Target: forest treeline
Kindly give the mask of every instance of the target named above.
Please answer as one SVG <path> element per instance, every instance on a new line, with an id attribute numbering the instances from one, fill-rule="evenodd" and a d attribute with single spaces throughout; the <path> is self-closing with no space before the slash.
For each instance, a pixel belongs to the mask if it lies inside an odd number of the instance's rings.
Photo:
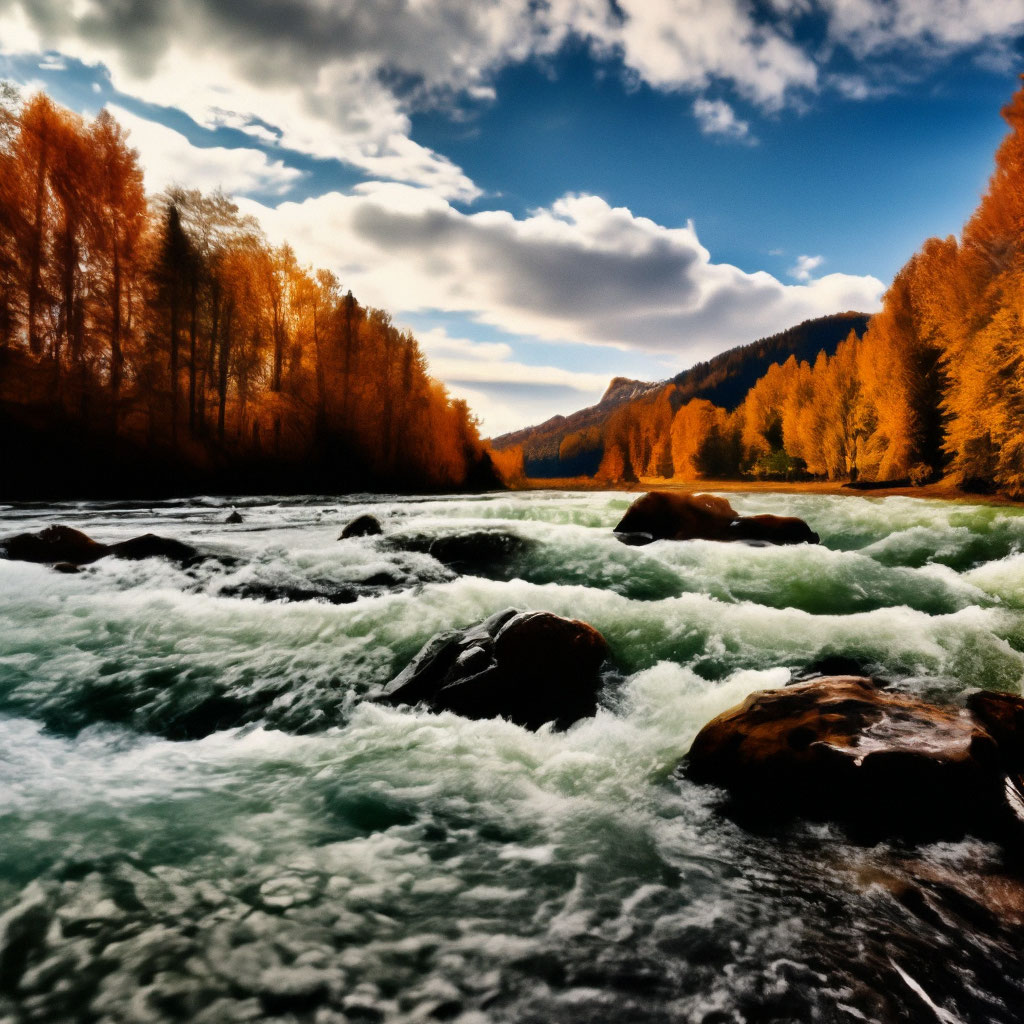
<path id="1" fill-rule="evenodd" d="M 125 131 L 108 111 L 86 120 L 38 93 L 24 100 L 6 85 L 0 98 L 0 438 L 6 450 L 0 488 L 4 496 L 187 491 L 348 490 L 387 485 L 409 490 L 493 485 L 493 469 L 469 409 L 429 376 L 417 342 L 382 310 L 364 307 L 330 271 L 302 266 L 289 245 L 271 246 L 254 219 L 242 215 L 227 195 L 175 188 L 147 197 L 138 156 Z"/>
<path id="2" fill-rule="evenodd" d="M 749 476 L 767 479 L 826 478 L 832 480 L 929 482 L 945 476 L 967 490 L 997 490 L 1024 496 L 1024 87 L 1001 112 L 1012 129 L 996 152 L 995 170 L 979 206 L 958 238 L 929 239 L 899 272 L 884 297 L 883 306 L 860 334 L 854 330 L 830 353 L 823 350 L 812 360 L 792 356 L 771 365 L 732 409 L 702 397 L 687 398 L 673 381 L 617 408 L 602 422 L 560 437 L 558 457 L 569 462 L 581 452 L 595 453 L 596 478 L 611 483 L 657 478 L 684 480 Z M 512 445 L 496 454 L 509 479 L 525 473 L 523 445 Z"/>
<path id="3" fill-rule="evenodd" d="M 783 362 L 789 357 L 812 361 L 820 350 L 830 356 L 851 330 L 863 333 L 870 319 L 865 313 L 847 312 L 808 320 L 774 335 L 734 348 L 693 366 L 660 385 L 615 377 L 599 403 L 565 417 L 559 415 L 537 426 L 506 434 L 492 440 L 497 459 L 532 478 L 556 478 L 595 475 L 602 463 L 608 427 L 617 411 L 631 403 L 634 413 L 620 413 L 612 425 L 614 430 L 634 419 L 636 411 L 645 411 L 647 437 L 642 430 L 632 430 L 635 465 L 648 466 L 658 443 L 657 433 L 669 430 L 676 411 L 697 397 L 731 412 L 743 402 L 749 390 L 775 362 Z M 662 472 L 675 474 L 675 467 L 662 457 Z M 650 454 L 644 454 L 644 445 L 649 446 Z M 623 452 L 628 453 L 628 435 Z"/>

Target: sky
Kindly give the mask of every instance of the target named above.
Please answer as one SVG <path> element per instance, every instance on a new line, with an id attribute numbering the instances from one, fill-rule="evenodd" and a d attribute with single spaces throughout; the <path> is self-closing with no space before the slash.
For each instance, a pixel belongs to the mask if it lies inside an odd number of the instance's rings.
<path id="1" fill-rule="evenodd" d="M 291 241 L 301 261 L 333 269 L 363 303 L 384 307 L 419 339 L 433 373 L 473 407 L 491 436 L 596 402 L 613 375 L 658 381 L 727 348 L 766 336 L 808 318 L 850 309 L 874 312 L 894 274 L 927 236 L 957 234 L 984 189 L 1005 124 L 998 115 L 1024 71 L 1024 0 L 14 0 L 0 0 L 0 75 L 30 92 L 39 88 L 88 116 L 107 106 L 130 131 L 153 193 L 172 183 L 231 192 L 244 212 L 257 216 L 272 242 Z"/>

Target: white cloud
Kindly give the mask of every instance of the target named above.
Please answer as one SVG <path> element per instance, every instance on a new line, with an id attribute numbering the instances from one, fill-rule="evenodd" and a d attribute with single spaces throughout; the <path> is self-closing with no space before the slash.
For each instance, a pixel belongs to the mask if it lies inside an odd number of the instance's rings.
<path id="1" fill-rule="evenodd" d="M 536 387 L 559 387 L 587 393 L 604 390 L 608 382 L 607 375 L 582 372 L 553 366 L 525 364 L 514 360 L 512 347 L 503 343 L 482 343 L 450 337 L 441 329 L 435 329 L 425 334 L 418 334 L 417 338 L 428 359 L 433 374 L 441 379 L 472 384 L 512 384 Z"/>
<path id="2" fill-rule="evenodd" d="M 749 123 L 738 118 L 730 105 L 722 100 L 710 100 L 700 97 L 694 101 L 693 111 L 704 134 L 720 136 L 739 141 L 754 141 L 750 134 Z"/>
<path id="3" fill-rule="evenodd" d="M 627 75 L 656 89 L 701 95 L 709 88 L 730 87 L 739 97 L 771 111 L 828 86 L 851 99 L 877 94 L 879 76 L 863 66 L 855 76 L 828 69 L 835 46 L 844 46 L 864 61 L 905 48 L 925 57 L 972 49 L 976 58 L 1005 62 L 1012 51 L 1008 41 L 1024 30 L 1022 0 L 772 0 L 766 7 L 743 0 L 511 0 L 471 3 L 461 0 L 256 0 L 244 4 L 209 0 L 0 0 L 0 53 L 30 53 L 54 62 L 69 57 L 108 68 L 114 87 L 139 99 L 176 106 L 204 126 L 233 125 L 264 140 L 317 157 L 341 159 L 371 176 L 420 185 L 442 197 L 465 202 L 480 196 L 480 189 L 451 159 L 411 140 L 411 110 L 432 104 L 452 111 L 455 95 L 483 103 L 494 97 L 495 73 L 510 63 L 553 54 L 570 38 L 581 40 L 599 54 L 620 59 Z M 709 131 L 736 138 L 749 135 L 721 101 L 706 100 L 702 121 Z M 830 45 L 798 40 L 792 26 L 798 18 L 822 17 Z"/>
<path id="4" fill-rule="evenodd" d="M 812 279 L 814 271 L 824 263 L 824 257 L 820 255 L 811 256 L 807 255 L 799 255 L 794 266 L 788 270 L 789 275 L 798 280 L 806 283 Z"/>
<path id="5" fill-rule="evenodd" d="M 993 44 L 1000 49 L 1011 36 L 1024 32 L 1024 4 L 1019 0 L 819 0 L 828 17 L 830 38 L 847 46 L 860 57 L 889 52 L 900 47 L 948 52 Z"/>
<path id="6" fill-rule="evenodd" d="M 479 342 L 468 339 L 450 337 L 443 328 L 435 328 L 425 332 L 417 332 L 417 339 L 433 365 L 439 365 L 445 360 L 465 361 L 489 364 L 497 360 L 506 360 L 512 358 L 513 350 L 511 346 L 502 342 Z"/>
<path id="7" fill-rule="evenodd" d="M 109 104 L 110 111 L 130 133 L 129 144 L 139 150 L 148 192 L 158 192 L 172 183 L 209 191 L 220 187 L 228 193 L 243 194 L 252 192 L 283 194 L 303 176 L 302 172 L 286 166 L 281 160 L 271 160 L 261 151 L 247 148 L 199 147 L 192 145 L 185 136 L 159 123 L 139 117 L 120 107 Z"/>
<path id="8" fill-rule="evenodd" d="M 546 419 L 557 413 L 591 404 L 599 399 L 608 384 L 608 375 L 584 372 L 548 365 L 525 364 L 515 359 L 513 347 L 501 342 L 476 342 L 469 339 L 452 337 L 441 327 L 422 333 L 414 332 L 427 358 L 430 373 L 445 382 L 451 394 L 466 399 L 481 422 L 484 433 L 492 436 Z"/>
<path id="9" fill-rule="evenodd" d="M 569 195 L 521 220 L 502 210 L 463 214 L 441 198 L 394 183 L 368 183 L 349 195 L 335 193 L 271 209 L 246 201 L 242 208 L 258 216 L 272 237 L 290 239 L 303 258 L 334 269 L 364 301 L 407 313 L 439 309 L 463 313 L 509 332 L 547 340 L 606 345 L 669 356 L 680 366 L 809 318 L 846 309 L 877 310 L 884 285 L 875 278 L 834 274 L 788 286 L 766 272 L 748 273 L 728 264 L 715 264 L 691 225 L 669 228 L 588 195 Z"/>
<path id="10" fill-rule="evenodd" d="M 647 83 L 659 89 L 701 91 L 715 79 L 729 80 L 740 94 L 769 108 L 781 108 L 792 89 L 815 89 L 819 73 L 813 60 L 780 30 L 754 16 L 751 6 L 738 0 L 618 0 L 625 17 L 623 24 L 605 33 L 601 42 L 621 49 L 625 63 Z"/>

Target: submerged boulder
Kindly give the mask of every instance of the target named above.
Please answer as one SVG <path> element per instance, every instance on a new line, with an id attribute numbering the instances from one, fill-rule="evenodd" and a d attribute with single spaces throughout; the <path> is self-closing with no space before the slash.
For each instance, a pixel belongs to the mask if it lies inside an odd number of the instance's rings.
<path id="1" fill-rule="evenodd" d="M 769 515 L 739 516 L 727 499 L 715 495 L 662 492 L 650 492 L 635 500 L 613 531 L 626 543 L 643 544 L 658 540 L 691 540 L 740 541 L 778 544 L 819 543 L 819 537 L 800 518 Z"/>
<path id="2" fill-rule="evenodd" d="M 366 536 L 381 535 L 383 531 L 380 521 L 374 516 L 369 514 L 364 514 L 357 517 L 346 525 L 339 536 L 339 540 Z"/>
<path id="3" fill-rule="evenodd" d="M 520 612 L 509 608 L 468 629 L 441 633 L 428 642 L 409 666 L 388 685 L 378 700 L 393 706 L 422 704 L 433 711 L 451 711 L 472 719 L 505 718 L 530 730 L 552 721 L 560 729 L 595 713 L 602 683 L 599 671 L 608 653 L 607 643 L 598 631 L 586 623 L 545 612 Z"/>
<path id="4" fill-rule="evenodd" d="M 991 838 L 1020 837 L 1024 823 L 1024 804 L 1021 787 L 1021 724 L 1024 719 L 1024 700 L 1006 695 L 986 694 L 975 702 L 984 706 L 998 727 L 988 728 L 982 711 L 942 707 L 906 694 L 888 692 L 868 677 L 832 676 L 756 693 L 711 721 L 699 733 L 681 767 L 692 781 L 717 785 L 728 792 L 732 809 L 747 820 L 771 824 L 795 815 L 843 824 L 853 835 L 873 841 L 892 836 L 916 839 L 959 838 L 968 833 Z"/>
<path id="5" fill-rule="evenodd" d="M 418 535 L 393 538 L 392 546 L 400 550 L 428 553 L 444 565 L 459 573 L 489 575 L 502 572 L 517 558 L 529 550 L 532 545 L 531 541 L 516 534 L 498 530 L 477 530 L 471 532 L 436 536 Z"/>

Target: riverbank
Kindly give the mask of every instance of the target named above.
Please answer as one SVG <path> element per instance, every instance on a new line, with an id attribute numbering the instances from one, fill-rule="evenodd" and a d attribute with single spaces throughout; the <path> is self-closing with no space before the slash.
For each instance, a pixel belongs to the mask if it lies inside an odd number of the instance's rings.
<path id="1" fill-rule="evenodd" d="M 636 482 L 612 484 L 586 477 L 551 479 L 530 478 L 506 484 L 511 491 L 543 490 L 596 491 L 619 490 L 626 492 L 669 491 L 684 493 L 724 492 L 729 493 L 784 493 L 829 496 L 852 496 L 866 498 L 900 496 L 965 503 L 1017 507 L 1023 505 L 1020 500 L 1004 494 L 982 494 L 966 492 L 948 479 L 921 486 L 872 487 L 867 489 L 854 488 L 837 481 L 795 481 L 791 482 L 725 479 L 721 480 L 707 479 L 688 481 L 666 480 L 659 478 L 643 478 Z"/>

